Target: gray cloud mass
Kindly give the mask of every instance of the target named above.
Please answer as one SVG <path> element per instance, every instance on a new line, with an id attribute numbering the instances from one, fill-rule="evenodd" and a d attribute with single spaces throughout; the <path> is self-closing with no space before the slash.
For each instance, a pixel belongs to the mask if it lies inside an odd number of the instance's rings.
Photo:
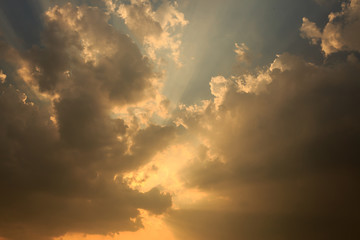
<path id="1" fill-rule="evenodd" d="M 174 210 L 168 221 L 174 228 L 180 239 L 337 239 L 351 239 L 359 233 L 360 214 L 359 175 L 360 113 L 358 105 L 360 101 L 359 88 L 360 62 L 346 62 L 332 66 L 318 66 L 309 63 L 298 57 L 284 53 L 277 58 L 267 72 L 271 80 L 262 93 L 243 92 L 239 86 L 246 83 L 228 80 L 221 104 L 217 107 L 215 102 L 206 103 L 204 110 L 196 111 L 183 109 L 177 114 L 181 121 L 195 135 L 208 141 L 196 159 L 182 171 L 181 176 L 187 187 L 206 191 L 230 200 L 224 208 L 218 209 L 214 206 L 198 209 Z"/>
<path id="2" fill-rule="evenodd" d="M 97 8 L 67 4 L 61 7 L 56 6 L 48 11 L 45 16 L 45 29 L 42 36 L 42 46 L 35 46 L 25 51 L 17 51 L 5 42 L 0 43 L 2 59 L 12 66 L 13 71 L 7 73 L 6 81 L 0 85 L 0 183 L 2 194 L 0 201 L 0 235 L 10 239 L 34 240 L 47 239 L 70 232 L 80 232 L 92 234 L 105 234 L 123 231 L 135 231 L 142 227 L 139 209 L 145 209 L 155 214 L 161 214 L 171 206 L 171 196 L 154 189 L 144 193 L 129 188 L 121 179 L 123 172 L 137 168 L 148 161 L 160 150 L 165 148 L 174 134 L 174 128 L 151 125 L 142 129 L 131 129 L 122 119 L 111 117 L 111 109 L 115 106 L 138 102 L 154 95 L 152 81 L 156 74 L 149 63 L 129 37 L 114 30 L 107 22 L 107 16 Z M 132 139 L 131 154 L 127 152 L 129 139 Z"/>
<path id="3" fill-rule="evenodd" d="M 130 1 L 120 2 L 108 0 L 91 6 L 70 4 L 54 5 L 45 12 L 42 19 L 40 43 L 23 49 L 10 42 L 6 32 L 0 33 L 0 235 L 7 240 L 49 240 L 70 233 L 97 234 L 104 235 L 126 231 L 137 231 L 143 227 L 141 209 L 147 210 L 150 216 L 161 215 L 176 239 L 203 240 L 304 240 L 323 240 L 356 239 L 360 234 L 360 147 L 360 99 L 359 22 L 360 0 L 343 2 L 341 10 L 329 14 L 329 19 L 321 29 L 309 18 L 298 19 L 301 37 L 309 39 L 311 44 L 320 44 L 324 62 L 315 64 L 291 53 L 280 53 L 272 63 L 262 67 L 246 69 L 252 59 L 251 45 L 239 39 L 235 47 L 238 64 L 232 76 L 214 76 L 209 83 L 212 98 L 193 105 L 179 104 L 171 114 L 165 108 L 173 104 L 162 95 L 163 78 L 168 73 L 156 64 L 160 50 L 168 49 L 177 62 L 180 52 L 181 34 L 172 34 L 173 28 L 181 28 L 188 24 L 184 14 L 177 10 L 178 5 L 171 1 Z M 137 39 L 139 47 L 129 36 L 114 28 L 117 16 Z M 136 190 L 132 183 L 142 185 L 147 191 Z M 156 107 L 165 111 L 157 116 Z M 314 0 L 321 5 L 326 5 L 324 0 Z M 180 156 L 170 156 L 174 152 Z M 220 36 L 227 41 L 227 36 Z"/>

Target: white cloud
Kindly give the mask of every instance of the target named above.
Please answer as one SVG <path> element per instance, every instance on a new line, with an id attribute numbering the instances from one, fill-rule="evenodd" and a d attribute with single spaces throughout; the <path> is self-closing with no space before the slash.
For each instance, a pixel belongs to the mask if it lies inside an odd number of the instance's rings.
<path id="1" fill-rule="evenodd" d="M 246 45 L 245 43 L 240 43 L 242 44 L 235 43 L 235 49 L 236 57 L 238 62 L 242 62 L 249 63 L 250 59 L 249 53 L 249 49 Z"/>
<path id="2" fill-rule="evenodd" d="M 149 56 L 155 61 L 158 57 L 158 51 L 164 49 L 169 50 L 172 59 L 177 63 L 181 65 L 180 60 L 181 32 L 180 34 L 180 29 L 189 23 L 185 19 L 184 14 L 176 9 L 177 5 L 176 3 L 171 3 L 166 0 L 154 11 L 152 4 L 149 0 L 133 0 L 128 4 L 120 4 L 116 10 L 114 10 L 114 4 L 108 1 L 107 4 L 110 11 L 116 12 L 120 17 L 124 19 L 125 23 L 138 40 L 143 43 Z"/>
<path id="3" fill-rule="evenodd" d="M 218 107 L 223 103 L 224 99 L 225 96 L 231 84 L 233 84 L 233 83 L 222 76 L 218 76 L 212 78 L 209 84 L 211 93 L 215 98 L 214 99 L 215 106 Z"/>
<path id="4" fill-rule="evenodd" d="M 312 22 L 308 19 L 304 17 L 302 25 L 300 29 L 302 38 L 306 38 L 310 39 L 312 44 L 317 44 L 320 40 L 322 36 L 322 34 L 320 30 L 316 25 L 316 24 Z"/>
<path id="5" fill-rule="evenodd" d="M 336 52 L 343 51 L 356 51 L 360 52 L 360 1 L 358 0 L 352 0 L 348 3 L 342 3 L 342 9 L 340 12 L 330 13 L 328 17 L 330 19 L 322 31 L 316 25 L 316 24 L 310 21 L 306 18 L 303 18 L 303 23 L 300 29 L 302 36 L 311 40 L 311 43 L 314 44 L 321 43 L 322 50 L 326 56 Z"/>

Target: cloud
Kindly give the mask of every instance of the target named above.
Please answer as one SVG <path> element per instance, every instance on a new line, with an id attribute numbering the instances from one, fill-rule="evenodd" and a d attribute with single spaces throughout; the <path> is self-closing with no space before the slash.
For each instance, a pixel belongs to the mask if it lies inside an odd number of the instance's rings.
<path id="1" fill-rule="evenodd" d="M 133 0 L 128 4 L 120 4 L 116 11 L 119 16 L 124 19 L 125 23 L 137 39 L 144 44 L 148 54 L 152 59 L 158 59 L 157 50 L 166 49 L 170 50 L 173 60 L 180 64 L 179 60 L 180 54 L 181 36 L 176 29 L 184 27 L 189 22 L 184 18 L 184 14 L 176 9 L 177 5 L 166 0 L 161 2 L 161 4 L 155 10 L 151 2 L 147 0 Z M 114 11 L 114 5 L 108 4 L 110 11 Z"/>
<path id="2" fill-rule="evenodd" d="M 289 239 L 300 240 L 305 238 L 310 239 L 336 239 L 353 235 L 340 228 L 348 223 L 340 224 L 333 219 L 325 218 L 311 218 L 304 216 L 296 217 L 289 215 L 278 216 L 270 214 L 266 215 L 248 214 L 240 214 L 233 211 L 190 210 L 182 210 L 173 212 L 174 218 L 168 222 L 172 225 L 180 226 L 182 227 L 173 229 L 178 239 L 202 240 L 203 239 L 244 239 L 261 240 L 265 238 L 270 240 L 281 239 Z M 355 229 L 357 225 L 353 224 L 350 228 Z"/>
<path id="3" fill-rule="evenodd" d="M 147 59 L 143 57 L 137 47 L 130 38 L 123 34 L 119 33 L 107 23 L 108 17 L 101 11 L 96 8 L 92 8 L 84 6 L 76 8 L 69 4 L 62 7 L 54 7 L 45 14 L 47 27 L 44 34 L 44 41 L 45 49 L 33 48 L 27 56 L 33 68 L 37 69 L 35 81 L 38 81 L 41 91 L 45 91 L 58 93 L 64 89 L 71 87 L 80 87 L 84 88 L 84 83 L 80 80 L 86 80 L 90 92 L 97 92 L 110 100 L 119 104 L 130 103 L 141 100 L 145 97 L 145 92 L 151 93 L 151 78 L 155 76 Z M 118 64 L 109 64 L 114 61 Z M 52 61 L 48 60 L 53 57 Z"/>
<path id="4" fill-rule="evenodd" d="M 5 82 L 7 75 L 2 72 L 4 71 L 0 70 L 0 82 L 3 83 Z"/>
<path id="5" fill-rule="evenodd" d="M 237 43 L 235 43 L 235 49 L 236 57 L 238 62 L 242 62 L 249 63 L 250 61 L 251 60 L 248 52 L 249 52 L 249 48 L 247 47 L 245 43 L 241 43 L 240 45 Z"/>
<path id="6" fill-rule="evenodd" d="M 211 94 L 215 97 L 214 102 L 217 107 L 221 105 L 224 99 L 224 96 L 228 90 L 229 86 L 227 86 L 231 84 L 231 82 L 226 79 L 222 76 L 216 76 L 218 77 L 213 77 L 209 83 L 210 87 Z"/>
<path id="7" fill-rule="evenodd" d="M 316 25 L 314 22 L 308 21 L 310 20 L 304 17 L 302 25 L 300 29 L 302 37 L 310 39 L 312 44 L 317 44 L 320 40 L 322 36 L 322 34 L 320 30 Z"/>
<path id="8" fill-rule="evenodd" d="M 188 23 L 174 2 L 139 0 L 121 2 L 105 0 L 106 14 L 101 8 L 68 4 L 50 7 L 43 16 L 44 27 L 39 46 L 19 50 L 0 38 L 0 178 L 0 237 L 11 239 L 48 240 L 58 237 L 81 234 L 109 235 L 123 231 L 137 231 L 151 219 L 143 220 L 144 216 L 161 215 L 171 227 L 178 239 L 252 239 L 286 240 L 291 239 L 351 239 L 358 235 L 360 194 L 358 190 L 360 117 L 358 90 L 359 86 L 360 63 L 354 52 L 330 65 L 318 65 L 288 53 L 278 54 L 272 63 L 251 71 L 244 69 L 229 77 L 220 75 L 211 78 L 209 85 L 212 98 L 193 105 L 180 105 L 171 117 L 167 110 L 170 103 L 161 93 L 162 74 L 156 71 L 160 50 L 169 49 L 175 61 L 179 60 L 180 37 L 177 32 Z M 343 5 L 341 12 L 330 14 L 328 24 L 322 30 L 307 18 L 303 19 L 301 34 L 313 44 L 321 44 L 325 56 L 340 51 L 357 51 L 358 1 L 353 0 Z M 109 22 L 115 13 L 121 16 L 134 37 L 145 46 L 148 56 L 144 56 L 131 37 L 116 30 Z M 251 59 L 248 47 L 244 44 L 234 44 L 238 62 L 248 64 Z"/>
<path id="9" fill-rule="evenodd" d="M 196 239 L 284 239 L 336 239 L 346 236 L 351 237 L 356 236 L 359 210 L 357 203 L 360 199 L 360 195 L 355 191 L 359 178 L 358 149 L 360 129 L 357 123 L 360 119 L 360 110 L 352 103 L 360 101 L 357 91 L 360 86 L 358 79 L 360 72 L 359 62 L 345 62 L 329 67 L 312 64 L 299 57 L 285 53 L 278 56 L 271 65 L 256 74 L 226 78 L 221 76 L 212 79 L 211 86 L 214 99 L 199 106 L 181 108 L 177 114 L 178 122 L 184 125 L 191 134 L 192 138 L 197 138 L 202 144 L 203 151 L 179 173 L 187 187 L 210 193 L 217 197 L 216 204 L 211 203 L 214 199 L 200 203 L 192 208 L 173 211 L 168 220 L 179 238 Z M 262 91 L 244 91 L 242 86 L 249 77 L 253 81 L 263 82 Z M 268 78 L 265 82 L 258 77 L 265 74 Z M 246 79 L 241 82 L 236 79 Z"/>
<path id="10" fill-rule="evenodd" d="M 343 51 L 360 51 L 360 37 L 357 30 L 360 26 L 360 0 L 351 0 L 350 2 L 342 4 L 342 10 L 339 12 L 329 14 L 329 20 L 323 30 L 320 30 L 316 25 L 316 24 L 310 21 L 306 18 L 303 18 L 303 23 L 300 29 L 303 37 L 310 39 L 311 43 L 314 44 L 321 42 L 322 50 L 326 56 L 336 52 Z"/>
<path id="11" fill-rule="evenodd" d="M 54 6 L 47 11 L 44 17 L 45 28 L 42 37 L 42 47 L 36 46 L 20 52 L 1 40 L 0 45 L 1 56 L 8 66 L 6 81 L 0 84 L 0 184 L 2 191 L 0 202 L 0 236 L 12 239 L 51 239 L 69 232 L 79 232 L 93 234 L 107 234 L 122 231 L 135 231 L 143 227 L 139 209 L 144 209 L 153 214 L 163 214 L 173 203 L 170 195 L 155 188 L 145 192 L 140 192 L 129 187 L 122 178 L 124 173 L 136 169 L 150 161 L 153 156 L 167 147 L 175 135 L 174 127 L 151 124 L 140 126 L 136 115 L 132 115 L 133 125 L 112 115 L 112 109 L 116 107 L 125 107 L 145 101 L 161 98 L 158 94 L 157 76 L 147 58 L 142 55 L 137 47 L 129 37 L 117 31 L 107 23 L 108 17 L 99 8 L 84 6 L 76 7 L 69 3 L 62 6 Z"/>

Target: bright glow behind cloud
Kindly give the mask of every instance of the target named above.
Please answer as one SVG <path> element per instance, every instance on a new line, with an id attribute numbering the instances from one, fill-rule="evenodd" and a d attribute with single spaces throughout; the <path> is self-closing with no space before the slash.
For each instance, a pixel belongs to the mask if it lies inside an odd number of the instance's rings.
<path id="1" fill-rule="evenodd" d="M 28 9 L 17 19 L 12 18 L 13 2 L 0 3 L 6 10 L 6 16 L 0 17 L 2 30 L 0 41 L 0 188 L 4 193 L 0 199 L 0 236 L 12 240 L 55 240 L 166 239 L 215 240 L 220 239 L 267 240 L 340 239 L 357 237 L 360 211 L 358 205 L 360 198 L 358 189 L 360 120 L 359 101 L 360 77 L 359 49 L 359 0 L 346 1 L 339 11 L 331 11 L 326 22 L 312 22 L 313 17 L 297 12 L 288 16 L 289 21 L 279 27 L 264 29 L 277 21 L 257 25 L 256 20 L 266 13 L 277 19 L 274 3 L 255 0 L 250 4 L 236 1 L 208 2 L 135 0 L 127 1 L 90 1 L 92 5 L 58 1 L 45 10 L 38 42 L 28 37 L 17 21 L 34 18 Z M 268 45 L 288 44 L 291 38 L 299 45 L 277 55 L 257 44 L 263 30 L 267 33 Z M 187 104 L 178 102 L 187 84 L 197 99 Z M 309 53 L 315 49 L 304 45 L 301 57 L 294 54 L 305 41 L 300 38 L 308 39 L 311 45 L 321 44 L 322 53 Z M 188 79 L 200 76 L 208 76 L 206 90 Z M 244 7 L 245 24 L 238 24 L 238 13 L 232 7 Z M 300 10 L 316 5 L 313 0 L 294 3 Z M 17 35 L 24 36 L 24 47 L 12 42 Z M 242 36 L 258 36 L 234 39 L 234 29 L 239 27 Z M 278 0 L 277 7 L 290 8 L 286 0 Z M 282 36 L 283 30 L 291 27 L 294 35 Z M 321 58 L 316 64 L 310 61 L 315 55 Z M 268 59 L 258 67 L 258 58 Z M 196 91 L 208 92 L 207 98 Z M 232 16 L 231 22 L 224 20 L 227 15 Z M 25 1 L 32 9 L 38 6 Z"/>

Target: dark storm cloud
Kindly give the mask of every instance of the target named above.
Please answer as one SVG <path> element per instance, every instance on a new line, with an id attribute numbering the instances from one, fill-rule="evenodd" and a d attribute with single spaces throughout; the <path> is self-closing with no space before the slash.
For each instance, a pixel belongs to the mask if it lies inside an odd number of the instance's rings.
<path id="1" fill-rule="evenodd" d="M 104 234 L 128 230 L 135 231 L 142 227 L 139 208 L 147 210 L 155 214 L 161 214 L 172 205 L 171 196 L 154 189 L 144 193 L 131 189 L 122 180 L 122 172 L 135 169 L 146 163 L 159 151 L 166 147 L 174 136 L 174 128 L 153 125 L 134 128 L 125 124 L 124 120 L 111 117 L 111 109 L 116 105 L 124 106 L 154 96 L 153 80 L 156 76 L 149 63 L 129 37 L 114 30 L 107 22 L 107 16 L 98 9 L 84 6 L 78 7 L 68 4 L 61 7 L 55 6 L 46 13 L 41 47 L 36 46 L 26 51 L 19 51 L 2 41 L 0 47 L 2 59 L 13 67 L 4 72 L 8 76 L 0 86 L 0 184 L 1 188 L 0 211 L 0 236 L 15 240 L 20 239 L 31 240 L 48 239 L 70 232 L 80 232 L 92 234 Z"/>
<path id="2" fill-rule="evenodd" d="M 244 81 L 227 80 L 222 85 L 214 86 L 222 82 L 215 78 L 211 83 L 213 93 L 220 102 L 219 106 L 211 102 L 201 111 L 182 110 L 180 120 L 188 129 L 207 141 L 205 149 L 181 174 L 187 186 L 209 191 L 230 200 L 226 208 L 213 210 L 183 210 L 175 211 L 169 220 L 175 230 L 195 239 L 281 239 L 325 239 L 354 238 L 359 232 L 358 228 L 360 209 L 358 203 L 360 199 L 359 186 L 360 126 L 360 111 L 358 106 L 360 83 L 360 65 L 358 61 L 346 62 L 329 67 L 312 65 L 299 58 L 286 53 L 277 58 L 269 69 L 254 77 L 259 81 L 264 81 L 266 74 L 272 81 L 260 92 L 257 84 L 251 83 L 249 89 L 243 87 Z"/>

